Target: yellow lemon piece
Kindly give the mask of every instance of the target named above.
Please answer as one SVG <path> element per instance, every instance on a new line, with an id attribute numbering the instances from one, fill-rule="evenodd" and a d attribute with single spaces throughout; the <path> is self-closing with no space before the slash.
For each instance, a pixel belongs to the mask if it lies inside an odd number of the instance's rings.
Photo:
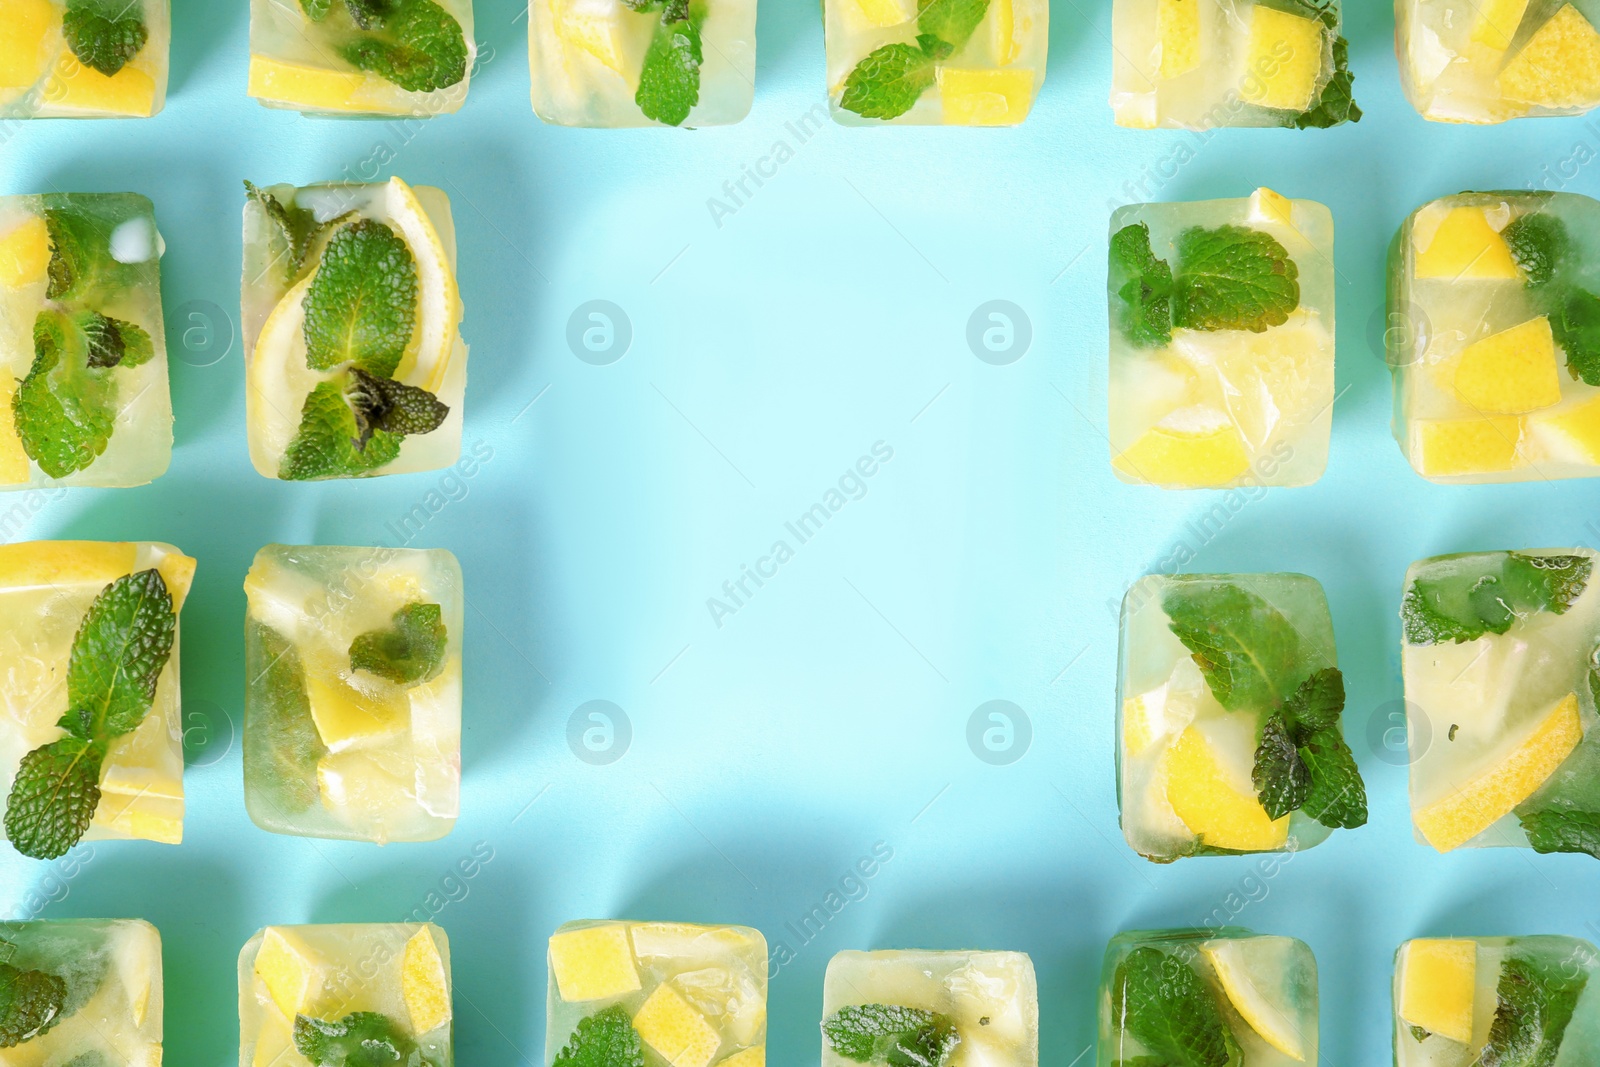
<path id="1" fill-rule="evenodd" d="M 1525 15 L 1530 0 L 1480 0 L 1478 18 L 1474 25 L 1471 36 L 1473 42 L 1495 50 L 1503 51 L 1509 47 Z"/>
<path id="2" fill-rule="evenodd" d="M 36 541 L 0 545 L 0 584 L 10 587 L 77 584 L 94 582 L 108 583 L 132 572 L 137 556 L 137 545 L 128 542 Z"/>
<path id="3" fill-rule="evenodd" d="M 1035 81 L 1033 70 L 1028 68 L 976 69 L 940 67 L 937 76 L 945 123 L 951 125 L 984 126 L 1005 126 L 1018 124 L 1025 119 L 1032 105 Z"/>
<path id="4" fill-rule="evenodd" d="M 1468 939 L 1417 939 L 1407 942 L 1402 948 L 1398 964 L 1398 1015 L 1405 1022 L 1464 1045 L 1472 1042 L 1475 992 L 1477 944 Z"/>
<path id="5" fill-rule="evenodd" d="M 312 672 L 307 677 L 307 691 L 313 719 L 323 743 L 332 751 L 338 752 L 355 743 L 392 735 L 409 724 L 410 703 L 402 690 L 368 692 L 322 672 Z"/>
<path id="6" fill-rule="evenodd" d="M 263 1014 L 257 1038 L 250 1067 L 286 1067 L 301 1057 L 293 1043 L 291 1021 L 272 1014 Z"/>
<path id="7" fill-rule="evenodd" d="M 173 844 L 181 843 L 183 834 L 184 792 L 182 780 L 148 765 L 148 761 L 124 762 L 129 757 L 113 747 L 100 782 L 102 797 L 94 817 L 95 823 L 137 839 Z"/>
<path id="8" fill-rule="evenodd" d="M 46 280 L 51 254 L 51 244 L 46 223 L 43 217 L 32 216 L 0 238 L 0 285 L 13 288 L 40 283 Z"/>
<path id="9" fill-rule="evenodd" d="M 0 0 L 0 89 L 24 89 L 35 86 L 48 68 L 48 57 L 45 50 L 45 40 L 58 18 L 56 6 L 49 0 Z"/>
<path id="10" fill-rule="evenodd" d="M 305 299 L 315 275 L 313 273 L 289 290 L 269 314 L 249 355 L 247 374 L 247 416 L 252 462 L 260 473 L 276 479 L 281 459 L 299 427 L 304 400 L 322 378 L 306 364 L 304 333 Z"/>
<path id="11" fill-rule="evenodd" d="M 991 0 L 988 16 L 991 50 L 996 66 L 1005 66 L 1015 61 L 1021 53 L 1021 45 L 1017 38 L 1013 0 Z"/>
<path id="12" fill-rule="evenodd" d="M 1460 354 L 1454 377 L 1454 389 L 1464 402 L 1484 414 L 1519 414 L 1554 405 L 1561 400 L 1559 371 L 1551 326 L 1547 317 L 1541 316 L 1471 344 Z"/>
<path id="13" fill-rule="evenodd" d="M 1202 943 L 1201 952 L 1210 964 L 1230 1002 L 1247 1024 L 1271 1046 L 1296 1061 L 1306 1061 L 1305 1041 L 1299 1023 L 1289 1009 L 1279 1002 L 1276 995 L 1281 987 L 1283 974 L 1299 947 L 1293 938 L 1275 936 L 1259 936 Z"/>
<path id="14" fill-rule="evenodd" d="M 1420 278 L 1521 280 L 1521 274 L 1505 241 L 1489 221 L 1486 208 L 1481 206 L 1458 206 L 1448 210 L 1425 247 L 1417 246 L 1414 261 L 1414 276 Z M 1419 239 L 1425 235 L 1419 231 L 1414 236 Z"/>
<path id="15" fill-rule="evenodd" d="M 143 569 L 152 564 L 160 573 L 172 599 L 174 611 L 180 611 L 192 586 L 197 567 L 197 560 L 164 546 L 147 546 L 142 548 L 135 562 L 135 569 Z"/>
<path id="16" fill-rule="evenodd" d="M 1226 416 L 1204 409 L 1180 409 L 1184 413 L 1177 420 L 1171 416 L 1144 434 L 1112 460 L 1114 468 L 1129 479 L 1170 488 L 1203 488 L 1227 485 L 1249 469 L 1249 458 L 1239 431 Z"/>
<path id="17" fill-rule="evenodd" d="M 1579 463 L 1600 464 L 1600 394 L 1576 405 L 1559 411 L 1536 415 L 1529 420 L 1530 428 L 1546 442 L 1553 454 Z"/>
<path id="18" fill-rule="evenodd" d="M 362 72 L 330 70 L 253 55 L 249 67 L 248 94 L 256 99 L 314 110 L 385 114 L 407 114 L 411 109 L 397 90 L 390 89 L 382 80 Z"/>
<path id="19" fill-rule="evenodd" d="M 887 28 L 903 24 L 915 18 L 918 13 L 916 0 L 836 0 L 854 9 L 861 23 L 871 28 Z"/>
<path id="20" fill-rule="evenodd" d="M 597 1000 L 639 990 L 641 985 L 626 926 L 617 922 L 557 932 L 549 940 L 549 959 L 561 999 L 570 1002 Z"/>
<path id="21" fill-rule="evenodd" d="M 12 407 L 15 389 L 15 380 L 8 375 L 0 376 L 0 485 L 16 485 L 28 482 L 31 476 L 29 459 L 14 426 Z"/>
<path id="22" fill-rule="evenodd" d="M 1241 84 L 1241 96 L 1246 102 L 1263 107 L 1301 112 L 1311 107 L 1323 73 L 1325 58 L 1325 26 L 1320 20 L 1301 17 L 1258 3 L 1253 9 L 1245 75 Z"/>
<path id="23" fill-rule="evenodd" d="M 437 393 L 443 384 L 455 346 L 456 333 L 463 314 L 458 284 L 450 264 L 450 257 L 434 224 L 410 187 L 399 177 L 390 178 L 386 206 L 388 219 L 400 232 L 415 257 L 418 277 L 418 322 L 410 347 L 396 371 L 396 380 Z"/>
<path id="24" fill-rule="evenodd" d="M 1251 220 L 1279 224 L 1292 227 L 1293 201 L 1270 189 L 1263 187 L 1256 190 L 1250 198 L 1249 216 Z"/>
<path id="25" fill-rule="evenodd" d="M 1415 811 L 1413 821 L 1425 840 L 1440 852 L 1448 852 L 1477 837 L 1533 793 L 1559 768 L 1583 737 L 1577 695 L 1568 694 L 1546 715 L 1528 738 L 1511 750 L 1499 764 L 1476 778 L 1454 788 L 1447 796 Z"/>
<path id="26" fill-rule="evenodd" d="M 1166 686 L 1159 689 L 1125 699 L 1122 710 L 1122 742 L 1124 759 L 1138 756 L 1151 747 L 1162 733 L 1160 725 L 1163 716 L 1166 693 Z"/>
<path id="27" fill-rule="evenodd" d="M 65 51 L 57 62 L 47 99 L 54 106 L 77 111 L 139 117 L 148 117 L 154 113 L 156 90 L 154 79 L 145 71 L 132 66 L 125 66 L 113 76 L 107 76 L 79 62 L 69 51 Z"/>
<path id="28" fill-rule="evenodd" d="M 254 964 L 254 972 L 285 1019 L 291 1020 L 309 1007 L 310 998 L 320 980 L 318 961 L 309 946 L 291 928 L 269 927 L 264 931 Z"/>
<path id="29" fill-rule="evenodd" d="M 747 1048 L 731 1055 L 719 1061 L 718 1067 L 765 1067 L 765 1046 L 761 1045 Z"/>
<path id="30" fill-rule="evenodd" d="M 1168 761 L 1167 796 L 1173 809 L 1185 826 L 1207 846 L 1236 851 L 1268 851 L 1282 848 L 1287 840 L 1290 815 L 1273 821 L 1252 792 L 1237 787 L 1226 772 L 1204 734 L 1196 726 L 1190 726 L 1180 736 L 1171 751 Z"/>
<path id="31" fill-rule="evenodd" d="M 1158 0 L 1156 13 L 1160 50 L 1159 74 L 1162 79 L 1174 78 L 1198 68 L 1201 62 L 1201 35 L 1200 0 Z"/>
<path id="32" fill-rule="evenodd" d="M 720 1045 L 720 1038 L 715 1028 L 677 992 L 670 985 L 662 984 L 648 997 L 635 1016 L 633 1022 L 641 1040 L 659 1054 L 672 1067 L 708 1067 Z"/>
<path id="33" fill-rule="evenodd" d="M 1412 459 L 1421 475 L 1443 477 L 1500 472 L 1513 469 L 1524 462 L 1520 447 L 1522 436 L 1522 419 L 1512 416 L 1420 420 L 1414 425 Z"/>
<path id="34" fill-rule="evenodd" d="M 448 973 L 438 944 L 435 939 L 437 928 L 426 924 L 406 944 L 403 956 L 401 982 L 403 999 L 406 1005 L 413 1032 L 418 1035 L 426 1034 L 450 1021 L 453 1016 Z"/>
<path id="35" fill-rule="evenodd" d="M 1600 104 L 1600 32 L 1569 2 L 1535 32 L 1528 42 L 1507 64 L 1498 77 L 1499 90 L 1508 99 L 1525 104 L 1556 109 L 1588 109 Z"/>
<path id="36" fill-rule="evenodd" d="M 612 71 L 632 81 L 636 80 L 641 56 L 626 21 L 633 13 L 617 0 L 551 0 L 551 12 L 556 35 L 568 44 L 587 52 Z"/>

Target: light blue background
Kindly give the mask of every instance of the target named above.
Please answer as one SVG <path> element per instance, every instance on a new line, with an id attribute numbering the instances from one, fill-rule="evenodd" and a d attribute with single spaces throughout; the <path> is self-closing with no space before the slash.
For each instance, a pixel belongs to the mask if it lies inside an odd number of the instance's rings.
<path id="1" fill-rule="evenodd" d="M 1425 199 L 1466 188 L 1525 187 L 1600 149 L 1600 123 L 1542 119 L 1483 130 L 1426 125 L 1400 97 L 1387 10 L 1362 2 L 1348 16 L 1363 123 L 1332 131 L 1136 132 L 1111 125 L 1109 0 L 1055 3 L 1048 78 L 1032 118 L 1018 130 L 822 130 L 803 145 L 784 127 L 823 102 L 822 32 L 815 3 L 763 0 L 756 107 L 742 126 L 697 132 L 564 130 L 540 125 L 527 106 L 526 18 L 514 0 L 480 0 L 476 19 L 485 60 L 464 110 L 407 135 L 387 123 L 307 120 L 246 99 L 247 5 L 178 0 L 171 99 L 153 122 L 26 123 L 0 150 L 0 192 L 134 190 L 153 196 L 168 247 L 163 270 L 178 442 L 170 473 L 148 488 L 3 498 L 0 520 L 32 512 L 25 536 L 171 540 L 201 561 L 183 621 L 183 697 L 194 728 L 185 844 L 103 844 L 73 880 L 8 854 L 0 863 L 5 912 L 22 915 L 37 888 L 61 896 L 45 916 L 146 916 L 166 944 L 168 1062 L 184 1067 L 236 1062 L 235 955 L 250 933 L 268 923 L 393 920 L 422 907 L 480 842 L 495 856 L 437 916 L 454 942 L 459 1061 L 471 1067 L 541 1062 L 546 935 L 568 918 L 618 916 L 753 924 L 797 953 L 771 983 L 771 1059 L 784 1067 L 816 1062 L 822 973 L 832 952 L 853 947 L 984 947 L 1028 950 L 1041 977 L 1043 1063 L 1093 1062 L 1094 994 L 1105 940 L 1122 928 L 1200 923 L 1214 916 L 1308 940 L 1322 965 L 1322 1062 L 1340 1067 L 1388 1063 L 1390 953 L 1414 934 L 1600 933 L 1600 867 L 1588 858 L 1470 851 L 1442 858 L 1411 840 L 1403 770 L 1383 741 L 1400 694 L 1396 608 L 1405 564 L 1433 552 L 1600 543 L 1595 482 L 1437 488 L 1412 475 L 1388 433 L 1389 381 L 1381 356 L 1383 252 L 1402 216 Z M 463 821 L 442 843 L 382 848 L 272 836 L 251 826 L 242 808 L 238 746 L 244 570 L 264 542 L 396 543 L 387 525 L 445 484 L 438 473 L 303 486 L 263 480 L 246 460 L 240 345 L 208 367 L 207 304 L 237 321 L 241 180 L 306 182 L 394 173 L 446 189 L 455 204 L 472 361 L 465 436 L 494 454 L 411 543 L 455 550 L 469 585 Z M 1104 247 L 1109 208 L 1129 200 L 1240 196 L 1260 184 L 1331 205 L 1338 224 L 1339 383 L 1329 472 L 1315 487 L 1264 493 L 1203 539 L 1185 525 L 1222 495 L 1164 493 L 1116 483 L 1106 457 Z M 1116 605 L 1127 584 L 1183 547 L 1189 570 L 1303 570 L 1327 585 L 1350 691 L 1347 730 L 1368 779 L 1373 819 L 1257 881 L 1252 859 L 1145 864 L 1122 843 L 1111 775 Z M 705 604 L 880 440 L 894 458 L 737 613 L 715 626 Z M 1025 308 L 1034 341 L 1019 363 L 994 367 L 975 358 L 964 336 L 972 310 L 996 297 Z M 594 698 L 615 701 L 632 721 L 631 750 L 609 767 L 580 761 L 565 740 L 573 709 Z M 567 348 L 568 316 L 592 298 L 624 307 L 635 337 L 621 362 L 593 367 Z M 967 719 L 988 699 L 1015 701 L 1035 731 L 1021 762 L 992 767 L 968 749 Z M 879 841 L 894 857 L 809 944 L 784 928 L 820 903 Z M 719 228 L 706 202 L 783 139 L 795 155 Z M 1600 189 L 1600 163 L 1566 167 L 1572 190 Z"/>

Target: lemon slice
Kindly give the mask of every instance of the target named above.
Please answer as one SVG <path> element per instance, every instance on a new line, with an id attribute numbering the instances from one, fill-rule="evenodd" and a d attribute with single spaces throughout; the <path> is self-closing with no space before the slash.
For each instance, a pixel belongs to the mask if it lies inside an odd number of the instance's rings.
<path id="1" fill-rule="evenodd" d="M 453 1016 L 448 972 L 435 935 L 437 928 L 429 925 L 419 930 L 405 945 L 402 966 L 402 994 L 414 1032 L 419 1035 L 428 1033 L 449 1022 Z"/>
<path id="2" fill-rule="evenodd" d="M 306 364 L 304 332 L 305 301 L 314 273 L 290 289 L 270 313 L 258 337 L 250 360 L 247 385 L 247 418 L 252 461 L 260 473 L 276 479 L 281 458 L 298 430 L 304 399 L 322 378 Z"/>
<path id="3" fill-rule="evenodd" d="M 390 178 L 386 207 L 390 222 L 398 231 L 411 249 L 417 265 L 419 301 L 418 325 L 411 346 L 397 370 L 396 379 L 438 394 L 445 377 L 462 313 L 459 290 L 447 251 L 434 225 L 409 185 L 399 178 Z"/>
<path id="4" fill-rule="evenodd" d="M 1305 1040 L 1298 1023 L 1287 1009 L 1272 998 L 1265 990 L 1280 988 L 1285 974 L 1293 968 L 1298 945 L 1291 937 L 1259 936 L 1250 938 L 1213 941 L 1202 944 L 1201 951 L 1211 966 L 1230 1001 L 1244 1021 L 1272 1047 L 1295 1060 L 1304 1062 L 1306 1058 Z"/>
<path id="5" fill-rule="evenodd" d="M 359 72 L 330 70 L 258 56 L 252 56 L 249 69 L 248 94 L 268 104 L 320 111 L 377 114 L 409 114 L 412 109 L 403 92 L 377 77 Z"/>

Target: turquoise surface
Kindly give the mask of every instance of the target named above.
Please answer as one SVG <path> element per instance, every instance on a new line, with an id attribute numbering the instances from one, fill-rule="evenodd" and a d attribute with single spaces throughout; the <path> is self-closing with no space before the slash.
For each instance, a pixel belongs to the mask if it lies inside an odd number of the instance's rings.
<path id="1" fill-rule="evenodd" d="M 0 132 L 0 192 L 134 190 L 154 197 L 162 231 L 177 440 L 171 472 L 149 487 L 0 498 L 0 536 L 171 540 L 201 561 L 183 621 L 184 705 L 193 731 L 185 844 L 99 844 L 74 878 L 8 854 L 0 863 L 0 911 L 51 916 L 141 916 L 166 939 L 168 1062 L 209 1067 L 236 1062 L 235 956 L 265 923 L 389 920 L 432 910 L 454 942 L 459 1061 L 472 1067 L 540 1062 L 545 994 L 544 939 L 562 920 L 610 916 L 749 923 L 793 954 L 771 982 L 771 1058 L 783 1067 L 816 1062 L 822 972 L 833 951 L 861 947 L 987 947 L 1028 950 L 1041 976 L 1044 1064 L 1092 1062 L 1096 983 L 1105 942 L 1120 929 L 1221 921 L 1305 938 L 1322 966 L 1324 1062 L 1388 1063 L 1390 956 L 1401 939 L 1422 934 L 1600 934 L 1600 864 L 1510 851 L 1438 855 L 1412 841 L 1393 715 L 1400 707 L 1398 599 L 1404 566 L 1423 555 L 1470 549 L 1600 544 L 1600 487 L 1592 481 L 1464 488 L 1431 486 L 1410 472 L 1389 434 L 1389 381 L 1381 355 L 1384 248 L 1405 214 L 1426 199 L 1470 187 L 1600 189 L 1600 120 L 1535 120 L 1482 130 L 1424 124 L 1399 94 L 1388 11 L 1355 4 L 1348 17 L 1363 123 L 1330 131 L 1137 132 L 1111 126 L 1108 0 L 1056 3 L 1048 78 L 1033 117 L 1018 130 L 844 129 L 825 121 L 821 19 L 806 0 L 764 0 L 756 107 L 742 126 L 696 132 L 563 130 L 539 125 L 527 104 L 526 17 L 513 0 L 477 4 L 484 63 L 463 112 L 416 126 L 299 118 L 246 99 L 247 5 L 179 0 L 169 107 L 152 122 L 33 122 Z M 1166 493 L 1117 483 L 1106 456 L 1104 250 L 1109 209 L 1130 200 L 1243 196 L 1259 184 L 1329 204 L 1338 224 L 1339 369 L 1331 464 L 1315 487 L 1252 494 Z M 460 232 L 471 363 L 465 442 L 492 454 L 469 480 L 434 474 L 302 486 L 261 479 L 247 460 L 237 311 L 242 180 L 303 182 L 393 174 L 449 192 Z M 1326 584 L 1351 696 L 1346 728 L 1369 782 L 1373 819 L 1261 877 L 1256 860 L 1140 862 L 1118 832 L 1111 761 L 1117 601 L 1142 572 L 1302 570 Z M 469 593 L 463 820 L 441 843 L 381 848 L 270 836 L 245 818 L 237 741 L 243 686 L 243 574 L 262 543 L 398 543 L 456 551 Z M 1018 304 L 1031 324 L 1031 347 L 1009 366 L 976 359 L 966 337 L 973 310 L 996 298 Z M 1014 702 L 1031 723 L 1025 756 L 1006 766 L 979 760 L 967 741 L 973 712 L 992 699 Z M 568 348 L 569 318 L 588 300 L 613 301 L 632 324 L 624 358 L 598 366 Z M 605 766 L 574 756 L 568 722 L 594 699 L 623 708 L 632 733 L 624 757 Z M 893 456 L 804 544 L 786 529 L 877 447 Z M 793 554 L 718 625 L 706 603 L 782 539 Z M 717 221 L 707 202 L 758 165 L 772 175 Z M 893 851 L 869 881 L 847 879 L 874 849 Z M 396 523 L 420 503 L 427 522 L 400 536 Z M 457 863 L 487 849 L 494 858 L 463 879 Z"/>

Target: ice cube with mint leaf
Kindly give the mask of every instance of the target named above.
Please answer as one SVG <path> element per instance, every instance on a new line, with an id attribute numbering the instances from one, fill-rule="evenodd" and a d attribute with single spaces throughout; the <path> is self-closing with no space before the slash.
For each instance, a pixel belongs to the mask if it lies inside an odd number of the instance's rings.
<path id="1" fill-rule="evenodd" d="M 477 56 L 471 0 L 251 0 L 249 94 L 264 106 L 323 115 L 398 116 L 421 119 L 457 111 L 465 101 Z"/>
<path id="2" fill-rule="evenodd" d="M 1361 109 L 1355 104 L 1348 42 L 1342 32 L 1341 0 L 1115 0 L 1112 15 L 1113 85 L 1110 100 L 1118 126 L 1204 130 L 1220 127 L 1324 128 L 1361 120 Z"/>
<path id="3" fill-rule="evenodd" d="M 372 476 L 433 470 L 458 461 L 468 352 L 459 331 L 463 311 L 456 271 L 455 235 L 449 201 L 441 191 L 392 178 L 388 183 L 264 187 L 245 182 L 243 325 L 246 355 L 246 412 L 252 463 L 265 476 L 295 481 Z"/>
<path id="4" fill-rule="evenodd" d="M 163 1048 L 163 978 L 160 934 L 149 923 L 137 920 L 60 919 L 0 923 L 0 1064 L 116 1064 L 131 1067 L 161 1067 Z"/>
<path id="5" fill-rule="evenodd" d="M 1112 213 L 1108 253 L 1109 363 L 1109 433 L 1114 474 L 1123 481 L 1177 489 L 1310 484 L 1326 468 L 1334 398 L 1334 309 L 1333 224 L 1329 209 L 1313 201 L 1292 200 L 1264 187 L 1247 198 L 1188 203 L 1133 204 Z"/>
<path id="6" fill-rule="evenodd" d="M 586 127 L 703 127 L 738 123 L 748 114 L 754 95 L 755 68 L 756 0 L 532 0 L 529 6 L 529 44 L 533 110 L 545 123 Z"/>
<path id="7" fill-rule="evenodd" d="M 171 30 L 170 0 L 9 0 L 0 21 L 0 120 L 35 118 L 139 118 L 153 116 L 163 109 L 167 87 Z"/>
<path id="8" fill-rule="evenodd" d="M 166 471 L 172 451 L 172 417 L 161 302 L 159 261 L 163 248 L 150 200 L 136 194 L 47 194 L 0 197 L 0 490 L 69 486 L 125 487 L 146 484 Z"/>
<path id="9" fill-rule="evenodd" d="M 1117 781 L 1122 830 L 1131 847 L 1149 860 L 1164 863 L 1191 856 L 1303 850 L 1324 841 L 1333 829 L 1361 827 L 1368 816 L 1366 792 L 1355 756 L 1344 738 L 1342 718 L 1346 695 L 1325 594 L 1316 579 L 1296 574 L 1149 575 L 1131 586 L 1122 608 L 1117 727 Z"/>
<path id="10" fill-rule="evenodd" d="M 1318 1062 L 1318 979 L 1315 959 L 1308 945 L 1292 937 L 1261 935 L 1239 927 L 1123 932 L 1109 942 L 1101 971 L 1097 1067 L 1285 1067 Z"/>
<path id="11" fill-rule="evenodd" d="M 1441 852 L 1466 847 L 1530 847 L 1539 852 L 1571 852 L 1600 857 L 1600 736 L 1595 702 L 1600 681 L 1600 583 L 1596 582 L 1594 550 L 1575 548 L 1466 553 L 1421 559 L 1408 570 L 1400 604 L 1403 670 L 1410 746 L 1410 803 L 1416 837 Z"/>
<path id="12" fill-rule="evenodd" d="M 1432 481 L 1450 483 L 1537 481 L 1600 475 L 1600 202 L 1578 193 L 1536 191 L 1464 192 L 1427 203 L 1408 216 L 1392 243 L 1389 257 L 1387 353 L 1394 381 L 1394 434 L 1414 470 Z"/>
<path id="13" fill-rule="evenodd" d="M 444 550 L 269 545 L 259 551 L 246 578 L 246 695 L 242 730 L 246 809 L 258 826 L 282 834 L 378 842 L 435 840 L 451 831 L 459 811 L 461 715 L 461 658 L 464 618 L 462 576 L 456 557 Z"/>
<path id="14" fill-rule="evenodd" d="M 1043 82 L 1048 44 L 1049 5 L 1043 0 L 825 0 L 824 15 L 830 105 L 834 119 L 846 125 L 903 124 L 1006 126 L 1020 124 L 1027 116 Z"/>
<path id="15" fill-rule="evenodd" d="M 912 1067 L 947 1067 L 964 1063 L 982 1063 L 1000 1067 L 1038 1067 L 1039 1014 L 1036 977 L 1028 955 L 1012 951 L 891 950 L 865 951 L 846 950 L 835 955 L 828 964 L 823 990 L 823 1067 Z"/>

